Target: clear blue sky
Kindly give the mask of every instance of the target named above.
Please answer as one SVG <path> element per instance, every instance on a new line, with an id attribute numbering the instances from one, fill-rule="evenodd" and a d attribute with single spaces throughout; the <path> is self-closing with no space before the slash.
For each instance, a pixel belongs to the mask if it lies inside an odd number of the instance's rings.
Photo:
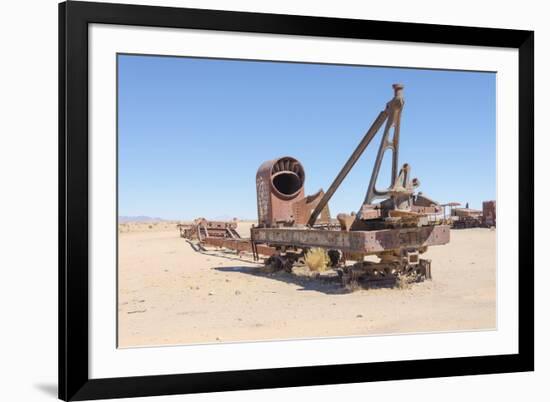
<path id="1" fill-rule="evenodd" d="M 255 174 L 262 161 L 286 155 L 295 157 L 303 163 L 306 173 L 306 194 L 311 194 L 322 188 L 326 190 L 375 118 L 392 96 L 391 83 L 403 82 L 405 102 L 401 124 L 400 165 L 408 161 L 412 168 L 412 176 L 420 179 L 422 192 L 441 203 L 458 201 L 480 209 L 482 201 L 496 198 L 496 74 L 487 72 L 467 72 L 351 66 L 119 55 L 119 122 L 119 216 L 144 215 L 168 219 L 217 218 L 223 217 L 256 218 Z M 329 203 L 332 213 L 356 211 L 363 201 L 380 139 L 378 135 Z M 389 158 L 381 167 L 389 172 Z M 381 171 L 381 179 L 390 175 Z"/>

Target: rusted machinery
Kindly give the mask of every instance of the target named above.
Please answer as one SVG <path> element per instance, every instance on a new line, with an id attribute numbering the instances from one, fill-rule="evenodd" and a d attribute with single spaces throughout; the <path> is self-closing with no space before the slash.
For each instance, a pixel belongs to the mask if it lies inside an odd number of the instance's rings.
<path id="1" fill-rule="evenodd" d="M 444 207 L 450 207 L 450 217 L 444 216 L 444 221 L 451 225 L 453 229 L 458 229 L 482 227 L 490 228 L 496 226 L 496 201 L 493 200 L 489 201 L 483 201 L 482 206 L 482 210 L 470 209 L 467 204 L 466 208 L 458 208 L 461 203 L 454 202 L 442 205 Z"/>
<path id="2" fill-rule="evenodd" d="M 178 224 L 177 226 L 180 232 L 180 236 L 189 239 L 196 239 L 200 241 L 206 238 L 227 238 L 240 239 L 241 237 L 236 230 L 239 222 L 235 219 L 229 222 L 225 221 L 209 221 L 204 218 L 196 218 L 192 224 Z"/>
<path id="3" fill-rule="evenodd" d="M 482 212 L 483 211 L 469 208 L 453 208 L 451 212 L 453 218 L 453 229 L 459 229 L 480 227 L 482 224 Z"/>
<path id="4" fill-rule="evenodd" d="M 308 223 L 311 213 L 318 205 L 324 195 L 321 189 L 316 194 L 306 197 L 304 192 L 305 174 L 303 167 L 299 161 L 289 156 L 264 162 L 258 170 L 256 177 L 258 223 L 260 227 L 287 226 L 303 225 Z M 317 223 L 330 224 L 330 213 L 326 204 L 320 212 Z"/>
<path id="5" fill-rule="evenodd" d="M 482 204 L 482 217 L 483 225 L 487 227 L 495 227 L 496 225 L 496 201 L 492 200 L 490 201 L 484 201 Z"/>
<path id="6" fill-rule="evenodd" d="M 192 241 L 196 241 L 199 248 L 203 248 L 204 245 L 227 248 L 242 252 L 252 252 L 252 246 L 250 240 L 241 238 L 240 234 L 236 231 L 238 222 L 235 218 L 233 221 L 210 221 L 203 218 L 197 218 L 190 224 L 178 224 L 177 227 L 180 232 L 180 236 Z M 276 252 L 274 248 L 259 245 L 259 252 L 263 255 L 270 256 Z"/>
<path id="7" fill-rule="evenodd" d="M 291 271 L 293 265 L 302 259 L 307 251 L 313 248 L 321 248 L 327 250 L 332 266 L 338 273 L 345 285 L 355 282 L 393 283 L 402 278 L 412 281 L 417 281 L 431 278 L 431 261 L 419 257 L 429 246 L 447 244 L 450 239 L 449 226 L 438 224 L 432 217 L 444 211 L 438 203 L 415 191 L 421 183 L 415 178 L 411 178 L 409 164 L 404 164 L 400 169 L 398 163 L 401 113 L 404 105 L 402 84 L 393 84 L 394 95 L 377 117 L 326 192 L 321 190 L 310 196 L 304 195 L 305 171 L 301 163 L 292 157 L 284 157 L 268 161 L 261 165 L 256 176 L 258 219 L 258 225 L 251 228 L 249 240 L 231 238 L 229 232 L 223 239 L 225 247 L 242 250 L 247 242 L 256 260 L 261 255 L 267 256 L 265 262 L 272 270 L 283 269 Z M 369 144 L 384 125 L 382 137 L 365 197 L 356 214 L 338 214 L 336 220 L 331 219 L 328 205 L 329 201 Z M 387 188 L 378 188 L 377 183 L 382 159 L 391 150 L 392 158 L 391 181 Z M 213 238 L 205 237 L 202 241 L 207 244 L 213 244 Z M 368 255 L 378 257 L 378 261 L 364 260 Z M 196 230 L 201 236 L 204 231 L 194 229 L 185 233 L 189 234 Z"/>

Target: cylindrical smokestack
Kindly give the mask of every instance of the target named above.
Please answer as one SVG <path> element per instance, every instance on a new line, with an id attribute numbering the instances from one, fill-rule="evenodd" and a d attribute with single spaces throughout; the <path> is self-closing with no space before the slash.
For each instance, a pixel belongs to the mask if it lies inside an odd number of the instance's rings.
<path id="1" fill-rule="evenodd" d="M 258 221 L 261 226 L 274 226 L 280 223 L 289 223 L 294 221 L 292 207 L 292 203 L 304 198 L 304 191 L 305 173 L 303 167 L 300 162 L 291 157 L 284 157 L 264 162 L 259 168 L 256 177 L 258 212 Z"/>

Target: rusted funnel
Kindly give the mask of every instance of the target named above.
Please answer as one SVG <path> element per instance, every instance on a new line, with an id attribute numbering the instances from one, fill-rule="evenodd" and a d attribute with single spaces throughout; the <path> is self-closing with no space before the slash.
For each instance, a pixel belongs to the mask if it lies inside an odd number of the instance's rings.
<path id="1" fill-rule="evenodd" d="M 258 221 L 260 225 L 269 227 L 294 221 L 292 203 L 304 198 L 304 190 L 305 174 L 304 169 L 299 161 L 291 157 L 283 157 L 264 162 L 259 168 L 256 176 L 258 215 Z"/>

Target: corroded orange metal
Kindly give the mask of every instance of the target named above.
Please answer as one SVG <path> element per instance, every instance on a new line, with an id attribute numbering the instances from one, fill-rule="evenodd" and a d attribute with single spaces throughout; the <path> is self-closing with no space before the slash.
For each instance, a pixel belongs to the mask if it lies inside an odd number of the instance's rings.
<path id="1" fill-rule="evenodd" d="M 449 242 L 450 236 L 450 227 L 443 225 L 437 226 L 426 226 L 418 228 L 408 228 L 362 231 L 349 231 L 302 228 L 251 228 L 251 234 L 252 240 L 257 243 L 272 245 L 302 248 L 320 247 L 330 249 L 335 249 L 351 253 L 370 254 L 378 254 L 390 250 L 397 250 L 403 248 L 418 248 L 445 244 Z"/>
<path id="2" fill-rule="evenodd" d="M 496 226 L 496 201 L 492 200 L 493 201 L 484 201 L 482 205 L 482 216 L 483 224 L 486 226 Z"/>
<path id="3" fill-rule="evenodd" d="M 264 162 L 259 168 L 256 175 L 257 202 L 258 214 L 258 221 L 260 226 L 270 227 L 279 224 L 292 224 L 295 220 L 292 204 L 296 201 L 301 201 L 305 195 L 304 190 L 305 174 L 303 166 L 296 159 L 289 157 L 283 157 Z"/>

